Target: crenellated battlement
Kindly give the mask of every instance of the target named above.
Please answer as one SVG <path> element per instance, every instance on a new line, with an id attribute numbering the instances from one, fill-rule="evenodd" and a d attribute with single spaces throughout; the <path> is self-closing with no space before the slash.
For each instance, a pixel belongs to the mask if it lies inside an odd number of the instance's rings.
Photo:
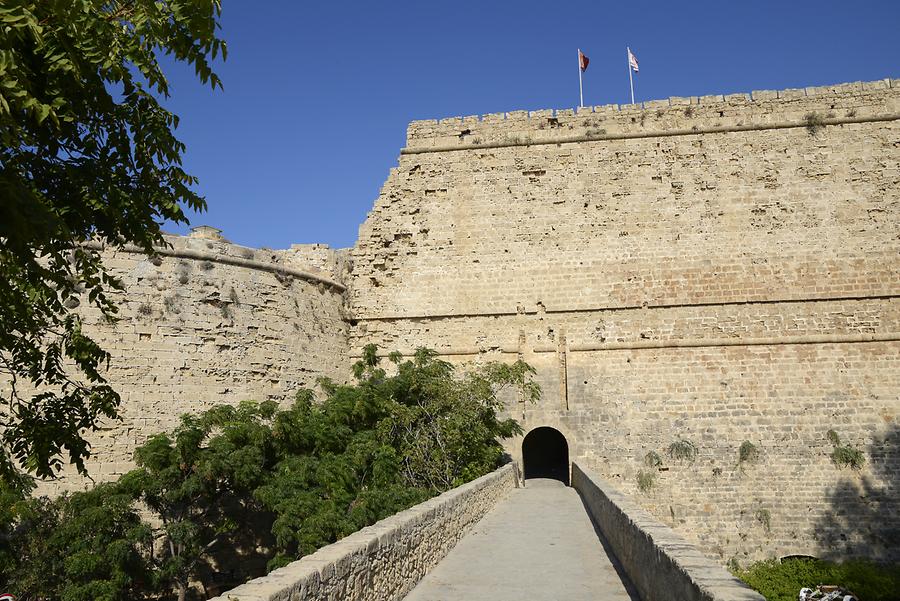
<path id="1" fill-rule="evenodd" d="M 875 81 L 773 91 L 767 90 L 736 94 L 677 97 L 634 104 L 593 106 L 576 109 L 525 110 L 461 117 L 414 121 L 408 126 L 405 154 L 513 146 L 578 142 L 794 127 L 817 127 L 900 118 L 900 79 L 884 79 Z"/>

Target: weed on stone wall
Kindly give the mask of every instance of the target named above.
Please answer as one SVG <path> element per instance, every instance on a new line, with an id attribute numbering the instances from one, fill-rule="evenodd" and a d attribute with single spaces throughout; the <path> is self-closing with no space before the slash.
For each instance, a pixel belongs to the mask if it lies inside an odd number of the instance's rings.
<path id="1" fill-rule="evenodd" d="M 842 445 L 838 434 L 833 430 L 829 430 L 826 434 L 826 436 L 833 447 L 830 457 L 833 463 L 839 468 L 849 467 L 853 469 L 858 470 L 862 468 L 866 461 L 864 453 L 855 447 L 848 445 Z"/>
<path id="2" fill-rule="evenodd" d="M 826 124 L 825 118 L 817 112 L 810 112 L 805 115 L 804 120 L 807 131 L 811 136 L 816 136 L 819 132 L 825 128 Z"/>
<path id="3" fill-rule="evenodd" d="M 762 508 L 756 510 L 754 516 L 757 522 L 762 525 L 767 533 L 771 532 L 771 515 L 768 509 Z"/>
<path id="4" fill-rule="evenodd" d="M 658 468 L 662 466 L 662 460 L 659 454 L 654 451 L 650 451 L 645 455 L 644 459 L 644 463 L 647 467 L 654 468 Z"/>
<path id="5" fill-rule="evenodd" d="M 139 315 L 148 316 L 152 315 L 152 307 L 147 303 L 143 303 L 138 306 L 137 311 Z"/>
<path id="6" fill-rule="evenodd" d="M 168 296 L 164 298 L 164 306 L 166 313 L 176 314 L 180 314 L 181 310 L 179 303 L 179 298 L 176 294 L 172 296 Z"/>
<path id="7" fill-rule="evenodd" d="M 751 441 L 744 441 L 740 446 L 738 452 L 738 459 L 737 466 L 742 473 L 744 472 L 745 466 L 757 463 L 759 458 L 759 450 Z"/>
<path id="8" fill-rule="evenodd" d="M 655 473 L 641 470 L 637 474 L 636 479 L 638 488 L 642 493 L 647 494 L 653 487 L 655 483 L 656 475 Z"/>
<path id="9" fill-rule="evenodd" d="M 696 459 L 698 452 L 696 445 L 692 442 L 686 439 L 682 439 L 672 443 L 667 450 L 667 454 L 669 458 L 674 460 L 692 462 Z"/>

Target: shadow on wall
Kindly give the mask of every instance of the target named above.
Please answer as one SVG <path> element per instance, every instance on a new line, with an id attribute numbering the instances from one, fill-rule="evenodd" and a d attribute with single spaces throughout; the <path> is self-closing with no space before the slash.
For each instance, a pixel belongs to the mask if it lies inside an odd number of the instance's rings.
<path id="1" fill-rule="evenodd" d="M 849 478 L 845 476 L 837 483 L 829 498 L 830 509 L 816 525 L 816 535 L 822 547 L 828 550 L 824 554 L 827 559 L 863 558 L 886 563 L 900 562 L 900 426 L 894 424 L 886 434 L 875 439 L 867 449 L 867 459 L 872 474 Z"/>

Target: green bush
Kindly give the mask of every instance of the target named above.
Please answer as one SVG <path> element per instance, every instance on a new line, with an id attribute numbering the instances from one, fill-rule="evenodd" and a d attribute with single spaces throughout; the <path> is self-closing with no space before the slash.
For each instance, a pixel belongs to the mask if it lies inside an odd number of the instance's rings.
<path id="1" fill-rule="evenodd" d="M 832 461 L 838 468 L 849 467 L 858 471 L 866 462 L 865 454 L 858 449 L 849 445 L 842 445 L 838 435 L 834 430 L 830 430 L 825 434 L 829 441 L 834 447 L 830 457 Z"/>
<path id="2" fill-rule="evenodd" d="M 696 445 L 692 442 L 686 439 L 682 439 L 672 443 L 667 450 L 667 454 L 670 458 L 675 460 L 692 462 L 696 459 L 698 452 Z"/>
<path id="3" fill-rule="evenodd" d="M 636 477 L 638 489 L 643 493 L 648 493 L 653 487 L 655 483 L 655 473 L 651 472 L 647 472 L 640 470 Z"/>
<path id="4" fill-rule="evenodd" d="M 743 441 L 739 448 L 738 464 L 742 466 L 745 464 L 753 464 L 757 462 L 759 458 L 759 452 L 757 447 L 749 441 Z"/>
<path id="5" fill-rule="evenodd" d="M 785 561 L 773 560 L 759 562 L 744 570 L 733 570 L 735 575 L 764 596 L 769 601 L 796 601 L 801 587 L 814 588 L 819 585 L 838 585 L 852 592 L 862 601 L 897 601 L 900 597 L 900 565 L 882 566 L 867 561 L 851 561 L 839 564 L 815 559 L 790 559 Z"/>
<path id="6" fill-rule="evenodd" d="M 662 460 L 659 454 L 654 451 L 650 451 L 645 455 L 644 459 L 644 463 L 647 467 L 654 468 L 658 468 L 662 466 Z"/>

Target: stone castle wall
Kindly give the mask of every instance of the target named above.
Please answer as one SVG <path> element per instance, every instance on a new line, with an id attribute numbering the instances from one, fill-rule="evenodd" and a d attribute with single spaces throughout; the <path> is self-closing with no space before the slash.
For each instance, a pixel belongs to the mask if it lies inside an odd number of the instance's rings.
<path id="1" fill-rule="evenodd" d="M 182 414 L 199 412 L 217 404 L 270 399 L 288 403 L 300 388 L 314 388 L 317 376 L 326 376 L 342 382 L 350 375 L 347 354 L 347 330 L 343 310 L 345 256 L 322 245 L 296 245 L 288 250 L 251 249 L 227 243 L 208 228 L 198 228 L 193 237 L 168 237 L 171 248 L 162 248 L 158 257 L 150 258 L 133 249 L 103 252 L 104 263 L 124 283 L 125 293 L 118 298 L 119 313 L 111 323 L 85 302 L 80 308 L 87 331 L 112 357 L 107 377 L 123 399 L 119 410 L 123 419 L 92 435 L 92 457 L 87 466 L 93 480 L 112 480 L 133 467 L 132 451 L 152 434 L 173 429 Z M 60 481 L 42 484 L 41 493 L 82 487 L 82 480 L 68 471 Z"/>
<path id="2" fill-rule="evenodd" d="M 509 406 L 527 429 L 549 424 L 566 434 L 572 456 L 641 501 L 655 515 L 719 560 L 799 553 L 864 555 L 897 559 L 900 518 L 900 79 L 862 84 L 663 101 L 571 111 L 535 111 L 411 123 L 398 167 L 392 170 L 352 252 L 350 347 L 355 356 L 367 342 L 406 353 L 427 345 L 453 361 L 522 357 L 537 368 L 545 396 L 537 406 Z M 868 455 L 862 470 L 839 469 L 830 461 L 829 429 Z M 637 491 L 636 476 L 650 450 L 662 455 L 664 463 L 648 493 Z M 680 438 L 692 441 L 700 451 L 693 463 L 667 459 L 665 449 Z M 756 465 L 738 464 L 738 448 L 747 440 L 761 451 Z M 508 446 L 519 460 L 521 439 Z"/>

